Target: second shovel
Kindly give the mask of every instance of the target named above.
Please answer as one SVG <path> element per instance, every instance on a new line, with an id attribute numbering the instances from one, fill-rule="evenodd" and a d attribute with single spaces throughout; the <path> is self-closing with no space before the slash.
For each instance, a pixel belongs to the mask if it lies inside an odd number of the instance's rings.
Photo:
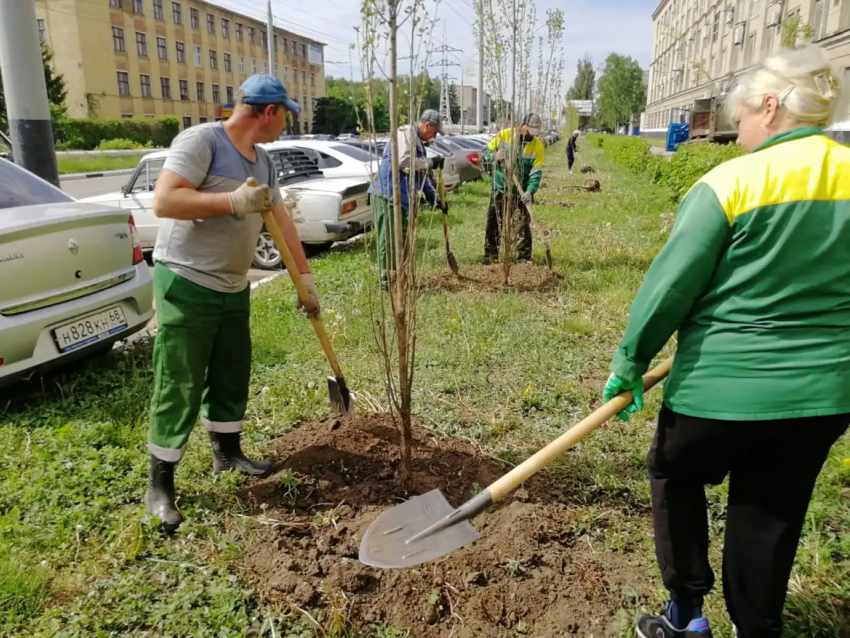
<path id="1" fill-rule="evenodd" d="M 450 268 L 455 277 L 460 278 L 458 263 L 450 248 L 447 216 L 447 212 L 443 208 L 442 217 L 442 221 L 445 241 L 446 257 Z M 445 203 L 445 189 L 442 169 L 437 169 L 438 195 L 442 203 Z"/>

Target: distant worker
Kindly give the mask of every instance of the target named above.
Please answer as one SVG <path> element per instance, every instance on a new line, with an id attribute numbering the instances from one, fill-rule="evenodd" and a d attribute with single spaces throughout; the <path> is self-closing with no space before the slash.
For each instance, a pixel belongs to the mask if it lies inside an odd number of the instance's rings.
<path id="1" fill-rule="evenodd" d="M 775 54 L 742 77 L 726 101 L 738 130 L 738 144 L 749 153 L 721 164 L 700 178 L 681 202 L 670 238 L 650 267 L 632 306 L 628 327 L 614 355 L 604 400 L 631 389 L 634 399 L 620 418 L 643 406 L 641 376 L 672 335 L 678 332 L 678 344 L 648 458 L 657 560 L 670 599 L 661 613 L 638 620 L 637 635 L 643 638 L 712 638 L 702 604 L 716 582 L 709 555 L 709 520 L 704 485 L 718 485 L 729 477 L 722 556 L 723 595 L 738 638 L 780 638 L 783 634 L 783 606 L 808 507 L 819 474 L 834 443 L 846 432 L 850 418 L 850 211 L 847 178 L 850 173 L 850 149 L 825 135 L 840 102 L 841 87 L 822 48 L 809 47 Z"/>
<path id="2" fill-rule="evenodd" d="M 576 130 L 568 140 L 566 151 L 567 158 L 568 162 L 568 169 L 571 174 L 572 172 L 572 168 L 574 164 L 575 160 L 575 155 L 577 152 L 577 140 L 580 135 L 580 131 Z"/>
<path id="3" fill-rule="evenodd" d="M 545 157 L 545 148 L 543 143 L 538 137 L 541 126 L 541 119 L 537 114 L 529 113 L 523 118 L 519 131 L 521 145 L 515 151 L 515 166 L 513 171 L 506 171 L 506 165 L 511 157 L 511 142 L 512 128 L 507 128 L 499 132 L 485 149 L 485 160 L 495 164 L 493 184 L 487 218 L 485 236 L 485 253 L 482 263 L 490 264 L 498 261 L 504 220 L 507 214 L 508 199 L 507 194 L 513 191 L 517 214 L 514 223 L 518 224 L 517 233 L 517 261 L 522 262 L 529 262 L 532 256 L 532 239 L 530 217 L 526 204 L 533 202 L 533 194 L 538 191 L 542 177 L 542 168 Z M 508 190 L 506 173 L 516 175 L 522 186 L 522 192 L 516 192 L 515 185 L 511 184 Z"/>
<path id="4" fill-rule="evenodd" d="M 227 122 L 203 124 L 189 128 L 176 137 L 156 181 L 153 204 L 154 214 L 162 220 L 154 251 L 154 292 L 158 329 L 153 351 L 154 391 L 149 416 L 150 473 L 145 501 L 148 513 L 159 517 L 164 532 L 173 533 L 184 519 L 176 504 L 174 470 L 181 460 L 198 417 L 208 431 L 213 451 L 213 470 L 220 471 L 235 469 L 255 477 L 269 473 L 272 464 L 248 458 L 241 449 L 240 437 L 249 396 L 251 367 L 250 288 L 247 277 L 263 225 L 262 213 L 271 209 L 309 291 L 309 302 L 300 306 L 310 318 L 320 315 L 318 294 L 295 226 L 286 209 L 278 185 L 277 171 L 269 154 L 259 144 L 276 140 L 286 125 L 287 114 L 301 112 L 278 79 L 266 74 L 250 76 L 239 89 L 235 110 Z"/>
<path id="5" fill-rule="evenodd" d="M 440 114 L 432 108 L 422 112 L 417 128 L 407 125 L 399 127 L 396 133 L 399 156 L 401 205 L 403 210 L 402 229 L 406 239 L 410 207 L 409 192 L 421 194 L 430 205 L 444 209 L 447 213 L 448 205 L 440 200 L 428 178 L 429 169 L 443 169 L 443 158 L 427 159 L 424 143 L 433 139 L 442 132 Z M 373 202 L 375 224 L 377 231 L 380 278 L 381 289 L 386 292 L 400 265 L 394 253 L 393 198 L 393 184 L 391 155 L 392 145 L 388 140 L 384 150 L 378 176 L 373 182 L 369 192 L 374 195 Z M 411 192 L 410 177 L 411 171 L 414 176 Z"/>

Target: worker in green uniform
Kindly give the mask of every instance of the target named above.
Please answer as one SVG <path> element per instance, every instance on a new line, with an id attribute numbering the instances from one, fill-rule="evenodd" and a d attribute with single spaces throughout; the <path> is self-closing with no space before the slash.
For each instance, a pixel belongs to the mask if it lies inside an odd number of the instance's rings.
<path id="1" fill-rule="evenodd" d="M 812 490 L 829 451 L 850 423 L 850 150 L 828 138 L 822 129 L 831 123 L 841 88 L 822 49 L 810 47 L 774 55 L 745 75 L 727 100 L 739 131 L 738 143 L 750 154 L 726 162 L 699 179 L 681 203 L 670 239 L 652 264 L 632 306 L 628 327 L 613 358 L 604 400 L 631 389 L 635 399 L 622 417 L 643 406 L 641 376 L 674 332 L 678 331 L 678 346 L 648 458 L 658 564 L 670 598 L 662 614 L 640 618 L 636 633 L 644 638 L 711 638 L 712 632 L 701 608 L 716 579 L 708 561 L 709 529 L 704 485 L 729 480 L 723 560 L 723 589 L 728 610 L 740 638 L 780 638 L 787 586 Z"/>
<path id="2" fill-rule="evenodd" d="M 519 129 L 520 146 L 516 151 L 515 159 L 516 163 L 512 173 L 519 179 L 523 190 L 518 192 L 514 185 L 506 185 L 506 163 L 511 159 L 511 148 L 512 128 L 501 130 L 485 148 L 485 160 L 495 165 L 493 184 L 485 231 L 485 253 L 482 263 L 489 264 L 499 261 L 499 250 L 504 219 L 507 214 L 508 198 L 507 193 L 514 191 L 513 201 L 516 207 L 517 241 L 517 259 L 521 262 L 530 261 L 532 256 L 532 238 L 530 216 L 526 204 L 533 202 L 533 194 L 538 191 L 542 177 L 542 168 L 545 158 L 545 146 L 538 137 L 541 126 L 541 119 L 537 114 L 529 113 L 523 119 Z"/>
<path id="3" fill-rule="evenodd" d="M 301 111 L 277 78 L 261 73 L 248 78 L 239 90 L 237 106 L 227 122 L 205 124 L 187 129 L 174 140 L 156 182 L 153 207 L 155 215 L 162 219 L 153 256 L 155 264 L 154 288 L 158 327 L 154 350 L 155 387 L 150 412 L 150 476 L 145 502 L 148 512 L 160 518 L 163 530 L 172 533 L 184 519 L 176 504 L 174 470 L 181 459 L 199 413 L 214 450 L 214 470 L 223 471 L 234 468 L 251 475 L 263 475 L 271 469 L 270 463 L 249 459 L 241 450 L 240 435 L 248 398 L 251 357 L 249 271 L 263 224 L 261 213 L 272 210 L 309 291 L 309 302 L 302 306 L 308 317 L 320 314 L 318 294 L 294 224 L 286 211 L 278 186 L 277 171 L 269 154 L 257 144 L 274 141 L 285 127 L 287 114 Z"/>

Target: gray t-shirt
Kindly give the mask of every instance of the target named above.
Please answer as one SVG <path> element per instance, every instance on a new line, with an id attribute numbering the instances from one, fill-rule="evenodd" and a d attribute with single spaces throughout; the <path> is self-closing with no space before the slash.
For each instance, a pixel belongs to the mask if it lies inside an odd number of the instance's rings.
<path id="1" fill-rule="evenodd" d="M 153 254 L 154 260 L 163 264 L 177 274 L 197 284 L 216 291 L 228 293 L 241 292 L 248 284 L 247 275 L 252 263 L 263 222 L 260 215 L 232 215 L 196 220 L 162 219 Z M 184 131 L 172 142 L 164 167 L 192 183 L 199 192 L 232 192 L 252 176 L 261 184 L 272 185 L 275 205 L 282 204 L 283 200 L 277 185 L 277 173 L 270 155 L 264 150 L 256 146 L 257 162 L 250 161 L 236 148 L 220 123 L 197 125 Z"/>

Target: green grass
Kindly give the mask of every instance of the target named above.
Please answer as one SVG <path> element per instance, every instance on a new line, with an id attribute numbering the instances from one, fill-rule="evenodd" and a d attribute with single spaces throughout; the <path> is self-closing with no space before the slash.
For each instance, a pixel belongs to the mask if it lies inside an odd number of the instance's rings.
<path id="1" fill-rule="evenodd" d="M 239 569 L 242 544 L 254 531 L 239 515 L 248 508 L 236 497 L 244 479 L 234 474 L 214 476 L 204 432 L 196 430 L 176 479 L 188 520 L 175 540 L 166 541 L 142 517 L 141 497 L 145 487 L 147 408 L 152 388 L 149 345 L 140 344 L 124 359 L 97 362 L 0 397 L 0 600 L 15 599 L 16 616 L 0 605 L 0 636 L 244 636 L 250 629 L 269 637 L 268 622 L 275 621 L 276 635 L 308 638 L 316 633 L 299 614 L 261 606 Z M 647 267 L 666 237 L 669 194 L 614 163 L 584 143 L 578 162 L 594 165 L 603 190 L 598 195 L 566 191 L 585 176 L 567 176 L 562 145 L 550 148 L 537 216 L 553 232 L 552 249 L 562 281 L 546 293 L 423 291 L 419 306 L 418 349 L 414 396 L 415 413 L 438 434 L 474 439 L 491 454 L 518 460 L 586 415 L 598 401 L 610 357 L 627 319 L 630 303 Z M 647 396 L 647 408 L 628 423 L 615 422 L 594 434 L 553 469 L 565 499 L 576 509 L 576 524 L 601 547 L 630 553 L 658 588 L 658 605 L 663 597 L 652 548 L 648 485 L 644 463 L 661 397 L 657 390 Z M 326 364 L 308 323 L 295 311 L 292 287 L 284 278 L 254 293 L 254 365 L 245 439 L 248 451 L 261 454 L 269 440 L 303 422 L 327 417 Z M 850 601 L 850 465 L 850 439 L 846 438 L 833 451 L 819 482 L 801 545 L 788 603 L 788 638 L 836 638 Z M 322 295 L 326 325 L 352 388 L 385 403 L 370 313 L 378 294 L 372 238 L 312 261 Z M 482 255 L 487 185 L 465 185 L 452 199 L 451 241 L 462 270 Z M 439 215 L 423 212 L 420 239 L 424 275 L 446 271 Z M 725 485 L 711 491 L 713 560 L 719 572 Z M 718 638 L 732 638 L 720 593 L 708 600 L 708 611 Z M 372 638 L 406 635 L 401 630 L 376 627 L 336 634 Z M 331 610 L 310 610 L 319 621 L 339 622 Z M 640 609 L 625 612 L 618 636 L 631 635 L 628 619 Z M 23 565 L 4 586 L 3 573 L 10 565 Z M 543 263 L 542 246 L 537 242 L 533 258 Z M 573 208 L 550 205 L 568 199 Z"/>
<path id="2" fill-rule="evenodd" d="M 139 164 L 140 156 L 126 157 L 95 157 L 61 156 L 57 156 L 58 169 L 60 174 L 83 173 L 135 168 Z"/>

